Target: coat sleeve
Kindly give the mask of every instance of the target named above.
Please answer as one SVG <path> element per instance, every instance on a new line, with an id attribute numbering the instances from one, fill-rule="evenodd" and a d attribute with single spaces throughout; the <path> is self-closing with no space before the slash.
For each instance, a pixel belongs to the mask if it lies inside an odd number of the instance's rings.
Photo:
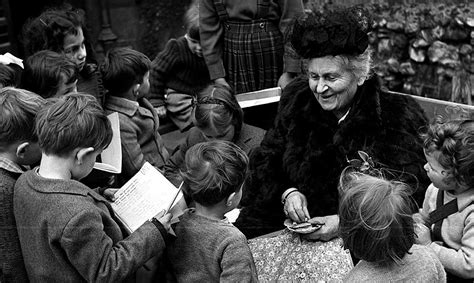
<path id="1" fill-rule="evenodd" d="M 61 245 L 71 263 L 86 281 L 91 282 L 115 282 L 122 281 L 132 274 L 148 260 L 154 256 L 159 255 L 164 251 L 165 243 L 158 229 L 151 223 L 147 222 L 139 228 L 128 237 L 114 244 L 112 240 L 104 231 L 104 224 L 102 220 L 102 216 L 93 209 L 85 209 L 71 218 L 64 229 L 61 239 Z"/>
<path id="2" fill-rule="evenodd" d="M 213 2 L 213 0 L 201 0 L 199 7 L 200 40 L 203 52 L 203 55 L 209 70 L 210 78 L 212 80 L 225 77 L 226 74 L 222 58 L 223 50 L 223 28 Z"/>
<path id="3" fill-rule="evenodd" d="M 150 93 L 149 95 L 150 101 L 153 105 L 155 107 L 161 106 L 165 104 L 164 97 L 169 76 L 173 74 L 173 67 L 176 66 L 179 57 L 177 44 L 175 39 L 170 39 L 163 50 L 159 53 L 152 62 L 150 70 Z"/>
<path id="4" fill-rule="evenodd" d="M 471 213 L 466 219 L 464 224 L 463 235 L 461 239 L 461 247 L 457 250 L 448 247 L 442 246 L 434 242 L 429 245 L 437 255 L 446 270 L 457 276 L 464 278 L 474 278 L 474 213 Z"/>
<path id="5" fill-rule="evenodd" d="M 145 162 L 145 158 L 142 152 L 142 150 L 138 141 L 138 134 L 136 129 L 131 125 L 127 123 L 120 123 L 120 129 L 122 149 L 122 175 L 127 178 L 130 178 L 139 171 Z"/>
<path id="6" fill-rule="evenodd" d="M 220 282 L 258 282 L 257 272 L 251 251 L 244 236 L 243 236 L 229 242 L 224 251 L 222 256 L 221 267 L 222 271 L 220 277 Z"/>
<path id="7" fill-rule="evenodd" d="M 279 24 L 279 28 L 283 35 L 285 35 L 294 18 L 300 16 L 304 13 L 304 6 L 302 0 L 279 0 L 279 4 L 281 11 L 281 15 Z M 285 48 L 284 57 L 284 71 L 286 72 L 301 73 L 301 60 L 289 43 L 286 43 L 284 47 Z"/>

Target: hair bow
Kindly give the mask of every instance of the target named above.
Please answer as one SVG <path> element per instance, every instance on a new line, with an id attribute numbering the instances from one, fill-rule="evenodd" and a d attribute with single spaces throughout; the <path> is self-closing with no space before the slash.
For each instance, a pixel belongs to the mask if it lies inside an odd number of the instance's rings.
<path id="1" fill-rule="evenodd" d="M 369 173 L 374 170 L 374 163 L 372 159 L 366 152 L 362 151 L 358 151 L 358 155 L 360 156 L 360 159 L 353 159 L 349 160 L 346 156 L 347 161 L 351 167 L 355 168 L 358 171 L 364 173 Z"/>
<path id="2" fill-rule="evenodd" d="M 23 69 L 24 68 L 23 64 L 23 60 L 7 52 L 6 54 L 0 55 L 0 63 L 6 65 L 11 64 L 15 64 L 19 66 Z"/>

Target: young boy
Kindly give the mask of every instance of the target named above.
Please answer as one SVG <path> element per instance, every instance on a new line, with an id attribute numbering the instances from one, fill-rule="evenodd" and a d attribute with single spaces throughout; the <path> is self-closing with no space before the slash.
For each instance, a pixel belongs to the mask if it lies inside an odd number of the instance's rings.
<path id="1" fill-rule="evenodd" d="M 424 135 L 424 150 L 426 159 L 425 170 L 432 183 L 427 189 L 421 213 L 414 218 L 418 221 L 416 227 L 417 243 L 426 245 L 434 251 L 443 265 L 447 273 L 448 282 L 472 282 L 474 278 L 474 120 L 456 120 L 446 121 L 436 120 Z"/>
<path id="2" fill-rule="evenodd" d="M 162 169 L 169 157 L 168 151 L 165 147 L 158 131 L 159 123 L 159 119 L 156 112 L 148 100 L 143 97 L 149 92 L 149 76 L 150 60 L 143 54 L 137 51 L 127 48 L 117 48 L 109 51 L 106 55 L 104 62 L 100 67 L 103 77 L 103 83 L 109 92 L 106 97 L 105 108 L 107 113 L 118 112 L 119 116 L 122 148 L 122 172 L 119 178 L 119 185 L 125 182 L 138 172 L 145 162 L 147 161 L 158 169 Z"/>
<path id="3" fill-rule="evenodd" d="M 21 79 L 20 86 L 25 89 L 29 90 L 45 98 L 56 97 L 78 90 L 76 86 L 78 79 L 78 69 L 76 64 L 70 59 L 66 55 L 47 50 L 43 50 L 36 53 L 27 58 Z"/>
<path id="4" fill-rule="evenodd" d="M 182 131 L 189 129 L 192 125 L 191 117 L 192 103 L 192 99 L 203 89 L 211 83 L 208 70 L 202 54 L 202 50 L 200 45 L 199 26 L 199 17 L 197 4 L 195 0 L 188 10 L 185 16 L 185 22 L 187 33 L 183 36 L 176 39 L 170 39 L 163 50 L 156 57 L 152 62 L 150 78 L 151 85 L 150 94 L 150 101 L 156 109 L 160 117 L 168 116 L 178 128 Z"/>
<path id="5" fill-rule="evenodd" d="M 13 194 L 15 182 L 25 169 L 22 165 L 31 165 L 40 161 L 41 153 L 37 145 L 37 138 L 34 133 L 34 124 L 35 114 L 46 105 L 46 101 L 39 96 L 26 90 L 9 87 L 6 87 L 0 90 L 0 130 L 0 164 L 0 274 L 0 282 L 23 282 L 27 281 L 27 276 L 23 261 L 13 210 Z"/>
<path id="6" fill-rule="evenodd" d="M 195 202 L 195 208 L 188 210 L 179 218 L 180 222 L 174 227 L 177 237 L 170 245 L 167 252 L 172 271 L 178 282 L 257 282 L 257 277 L 255 265 L 245 236 L 234 226 L 227 219 L 224 214 L 237 207 L 242 197 L 242 187 L 248 170 L 248 157 L 236 144 L 227 141 L 217 140 L 194 145 L 188 150 L 185 157 L 186 171 L 180 173 L 184 181 L 183 193 Z"/>
<path id="7" fill-rule="evenodd" d="M 146 261 L 162 252 L 165 244 L 164 240 L 171 216 L 167 214 L 159 219 L 153 218 L 125 238 L 107 200 L 96 192 L 78 181 L 91 172 L 97 155 L 110 143 L 112 135 L 110 123 L 96 99 L 91 95 L 79 93 L 72 93 L 56 99 L 54 103 L 40 110 L 36 117 L 35 130 L 42 153 L 40 166 L 23 174 L 15 184 L 14 211 L 26 268 L 29 278 L 37 282 L 117 282 L 133 278 L 134 274 Z"/>

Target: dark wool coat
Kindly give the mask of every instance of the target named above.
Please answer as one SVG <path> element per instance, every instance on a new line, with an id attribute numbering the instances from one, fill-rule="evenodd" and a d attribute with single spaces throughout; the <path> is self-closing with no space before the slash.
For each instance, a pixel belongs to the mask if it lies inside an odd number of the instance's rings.
<path id="1" fill-rule="evenodd" d="M 422 141 L 419 135 L 421 128 L 427 124 L 427 120 L 422 109 L 411 97 L 386 93 L 380 90 L 378 78 L 372 78 L 359 87 L 354 98 L 354 102 L 346 118 L 338 126 L 338 120 L 333 113 L 322 109 L 309 87 L 307 78 L 298 78 L 287 86 L 282 94 L 278 112 L 273 128 L 267 132 L 261 144 L 251 155 L 251 174 L 245 187 L 242 203 L 243 208 L 236 224 L 249 238 L 283 228 L 284 217 L 281 195 L 287 188 L 296 187 L 308 199 L 308 209 L 311 217 L 337 214 L 338 204 L 337 182 L 341 172 L 348 164 L 347 160 L 358 158 L 357 150 L 366 151 L 380 167 L 389 168 L 412 174 L 397 174 L 416 188 L 415 197 L 420 206 L 429 181 L 423 168 L 425 161 L 422 146 Z"/>

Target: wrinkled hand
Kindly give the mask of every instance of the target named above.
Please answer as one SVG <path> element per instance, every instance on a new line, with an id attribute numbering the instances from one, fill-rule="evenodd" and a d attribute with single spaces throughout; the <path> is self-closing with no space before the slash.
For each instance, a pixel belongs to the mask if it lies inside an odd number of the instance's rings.
<path id="1" fill-rule="evenodd" d="M 300 192 L 296 191 L 296 192 L 290 194 L 287 198 L 284 205 L 284 211 L 287 216 L 293 221 L 300 223 L 300 222 L 304 222 L 310 218 L 309 213 L 307 209 L 307 200 L 305 196 Z"/>
<path id="2" fill-rule="evenodd" d="M 214 80 L 214 83 L 217 84 L 223 85 L 229 88 L 230 88 L 230 86 L 225 79 L 226 78 L 218 78 Z"/>
<path id="3" fill-rule="evenodd" d="M 166 108 L 163 104 L 163 106 L 156 107 L 155 109 L 159 117 L 159 118 L 163 118 L 166 117 Z"/>
<path id="4" fill-rule="evenodd" d="M 321 228 L 311 234 L 303 235 L 303 239 L 309 240 L 316 241 L 314 240 L 328 241 L 336 237 L 338 233 L 339 219 L 339 215 L 328 215 L 330 216 L 318 217 L 314 217 L 307 222 L 314 223 L 324 223 Z"/>
<path id="5" fill-rule="evenodd" d="M 163 210 L 157 214 L 154 218 L 155 218 L 163 225 L 167 232 L 169 232 L 171 228 L 171 220 L 173 216 L 171 213 L 166 213 L 165 215 L 165 210 Z"/>
<path id="6" fill-rule="evenodd" d="M 108 188 L 104 190 L 103 195 L 106 199 L 112 202 L 116 201 L 115 200 L 115 193 L 120 189 L 116 188 Z"/>
<path id="7" fill-rule="evenodd" d="M 288 72 L 284 72 L 280 77 L 278 81 L 278 86 L 282 88 L 283 89 L 285 88 L 287 84 L 288 84 L 296 77 L 295 74 L 290 73 Z"/>
<path id="8" fill-rule="evenodd" d="M 423 214 L 417 213 L 413 215 L 414 223 L 414 228 L 416 236 L 414 241 L 418 244 L 424 245 L 428 245 L 432 242 L 431 235 L 431 231 L 429 227 L 427 227 L 426 222 L 426 218 Z"/>

